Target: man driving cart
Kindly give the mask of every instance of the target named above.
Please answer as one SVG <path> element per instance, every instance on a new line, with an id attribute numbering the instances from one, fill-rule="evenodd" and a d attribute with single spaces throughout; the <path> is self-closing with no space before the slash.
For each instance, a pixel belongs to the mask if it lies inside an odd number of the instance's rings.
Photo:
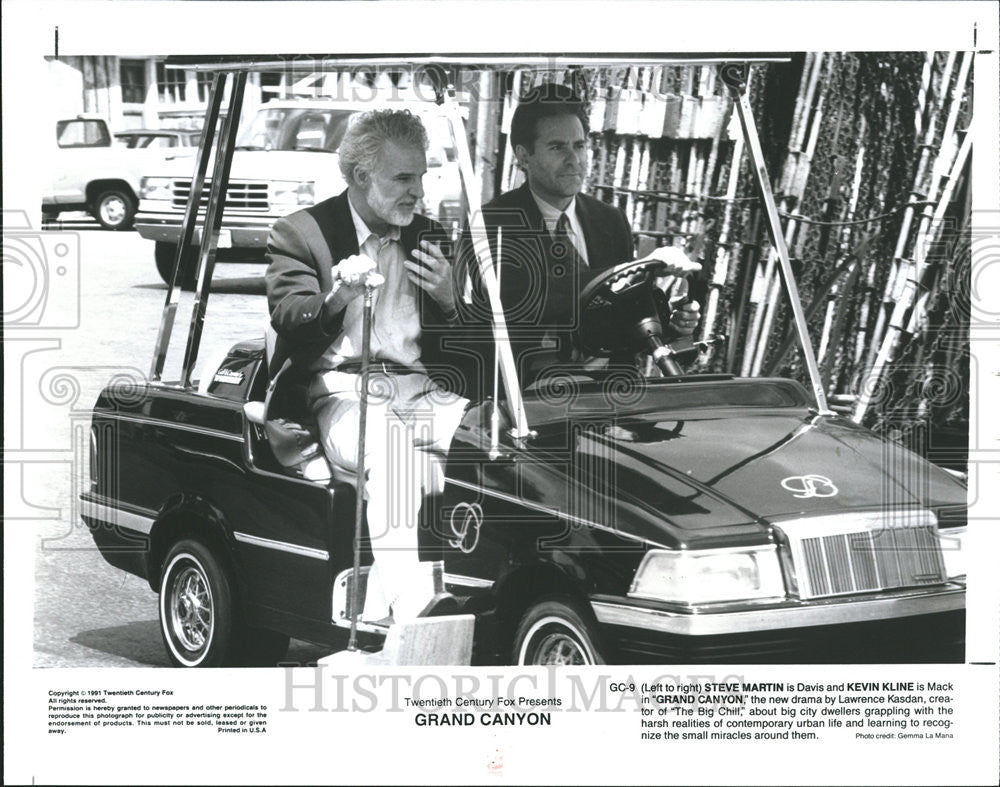
<path id="1" fill-rule="evenodd" d="M 633 238 L 626 215 L 617 207 L 582 193 L 587 171 L 589 121 L 584 103 L 570 87 L 549 83 L 533 88 L 518 103 L 511 121 L 509 142 L 526 179 L 520 187 L 502 194 L 483 207 L 483 219 L 499 271 L 500 291 L 520 379 L 525 386 L 566 364 L 593 369 L 603 362 L 585 358 L 575 346 L 573 334 L 579 325 L 580 293 L 593 275 L 635 258 Z M 676 247 L 657 248 L 649 258 L 661 263 L 660 275 L 687 275 L 701 269 Z M 692 335 L 699 321 L 699 304 L 691 300 L 674 309 L 669 318 L 671 338 Z M 462 310 L 467 324 L 488 322 L 490 311 L 483 286 L 472 286 L 472 297 Z M 478 265 L 474 255 L 474 239 L 467 230 L 459 250 L 459 270 L 468 270 L 472 282 L 478 282 Z"/>

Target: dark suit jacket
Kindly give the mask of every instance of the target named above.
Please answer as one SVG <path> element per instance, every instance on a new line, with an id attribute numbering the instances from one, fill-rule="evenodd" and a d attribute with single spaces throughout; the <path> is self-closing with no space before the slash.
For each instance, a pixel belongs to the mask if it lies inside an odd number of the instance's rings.
<path id="1" fill-rule="evenodd" d="M 505 193 L 482 207 L 493 259 L 497 259 L 497 228 L 502 226 L 501 271 L 501 296 L 515 360 L 523 377 L 528 365 L 528 357 L 540 348 L 543 337 L 558 334 L 565 341 L 578 324 L 579 294 L 593 274 L 634 258 L 632 233 L 625 215 L 620 209 L 584 194 L 576 196 L 576 212 L 585 237 L 588 265 L 582 268 L 566 265 L 545 225 L 540 211 L 526 183 L 519 188 Z M 492 351 L 486 336 L 491 320 L 490 306 L 480 278 L 470 233 L 467 228 L 459 248 L 456 268 L 461 276 L 467 274 L 473 283 L 471 304 L 459 305 L 463 327 L 479 333 L 478 347 L 481 358 L 477 381 L 484 383 L 491 378 Z M 522 379 L 524 385 L 531 379 Z"/>
<path id="2" fill-rule="evenodd" d="M 360 252 L 346 192 L 278 220 L 272 228 L 267 245 L 268 268 L 265 279 L 271 323 L 278 336 L 269 371 L 273 377 L 288 357 L 300 371 L 306 371 L 342 331 L 342 314 L 324 324 L 321 319 L 323 299 L 332 288 L 332 268 L 342 260 Z M 429 369 L 441 365 L 440 336 L 447 328 L 447 323 L 437 303 L 421 291 L 420 310 L 423 331 L 421 342 L 422 360 Z M 408 256 L 422 239 L 444 244 L 447 238 L 441 226 L 421 215 L 416 215 L 412 223 L 401 230 L 401 242 Z"/>

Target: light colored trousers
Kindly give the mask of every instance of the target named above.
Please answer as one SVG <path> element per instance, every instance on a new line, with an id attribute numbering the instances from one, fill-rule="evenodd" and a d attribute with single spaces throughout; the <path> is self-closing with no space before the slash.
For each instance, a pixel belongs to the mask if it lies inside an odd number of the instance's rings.
<path id="1" fill-rule="evenodd" d="M 428 564 L 420 564 L 418 552 L 419 511 L 425 495 L 443 491 L 444 477 L 440 457 L 447 451 L 469 401 L 439 388 L 425 374 L 385 375 L 377 362 L 373 362 L 369 385 L 365 449 L 367 521 L 375 563 L 369 577 L 363 619 L 373 620 L 385 617 L 391 611 L 396 622 L 414 618 L 433 597 L 433 581 Z M 360 412 L 360 375 L 331 371 L 314 376 L 309 393 L 326 454 L 338 468 L 356 473 Z"/>

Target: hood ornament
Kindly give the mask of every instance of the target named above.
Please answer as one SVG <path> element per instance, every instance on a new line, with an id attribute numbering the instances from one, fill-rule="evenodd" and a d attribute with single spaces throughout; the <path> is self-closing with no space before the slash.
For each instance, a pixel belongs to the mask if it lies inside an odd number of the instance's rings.
<path id="1" fill-rule="evenodd" d="M 837 495 L 839 491 L 832 481 L 825 476 L 814 474 L 787 477 L 781 481 L 782 487 L 793 494 L 797 498 L 830 497 Z"/>

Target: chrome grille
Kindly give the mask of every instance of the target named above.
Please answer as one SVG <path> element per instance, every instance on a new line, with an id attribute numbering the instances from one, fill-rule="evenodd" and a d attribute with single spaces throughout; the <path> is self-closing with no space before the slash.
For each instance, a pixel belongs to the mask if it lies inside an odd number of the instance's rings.
<path id="1" fill-rule="evenodd" d="M 926 585 L 944 582 L 947 577 L 935 516 L 929 511 L 904 512 L 848 514 L 803 519 L 782 523 L 776 526 L 786 536 L 800 595 L 803 599 Z"/>
<path id="2" fill-rule="evenodd" d="M 269 208 L 268 197 L 268 184 L 263 182 L 230 181 L 228 189 L 224 209 L 255 210 L 265 211 Z M 186 207 L 191 188 L 191 180 L 178 180 L 173 182 L 173 207 L 182 209 Z M 201 208 L 206 208 L 210 183 L 206 182 L 203 188 L 200 203 Z"/>

